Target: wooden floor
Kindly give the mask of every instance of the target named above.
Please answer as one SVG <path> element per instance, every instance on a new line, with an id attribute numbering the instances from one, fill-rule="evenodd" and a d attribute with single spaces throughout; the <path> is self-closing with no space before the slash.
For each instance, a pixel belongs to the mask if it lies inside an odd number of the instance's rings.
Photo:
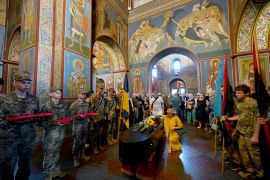
<path id="1" fill-rule="evenodd" d="M 190 125 L 184 124 L 185 128 L 185 133 L 182 137 L 182 152 L 176 152 L 169 154 L 165 151 L 156 171 L 153 179 L 162 180 L 166 179 L 171 180 L 187 180 L 191 179 L 198 180 L 211 180 L 213 179 L 220 180 L 224 179 L 231 180 L 241 179 L 236 172 L 230 170 L 227 166 L 223 175 L 221 172 L 221 152 L 218 151 L 216 161 L 214 158 L 214 133 L 207 132 L 203 129 L 198 129 Z M 106 151 L 92 157 L 88 162 L 84 163 L 78 168 L 73 168 L 73 161 L 71 151 L 72 141 L 65 143 L 62 151 L 63 157 L 62 166 L 64 170 L 68 171 L 68 175 L 61 179 L 72 180 L 76 179 L 80 180 L 89 179 L 97 180 L 102 179 L 118 179 L 122 180 L 129 179 L 135 179 L 137 178 L 125 176 L 120 170 L 121 164 L 118 158 L 118 144 L 108 147 Z M 36 180 L 43 179 L 42 168 L 42 160 L 43 156 L 41 147 L 37 147 L 31 163 L 31 180 Z"/>

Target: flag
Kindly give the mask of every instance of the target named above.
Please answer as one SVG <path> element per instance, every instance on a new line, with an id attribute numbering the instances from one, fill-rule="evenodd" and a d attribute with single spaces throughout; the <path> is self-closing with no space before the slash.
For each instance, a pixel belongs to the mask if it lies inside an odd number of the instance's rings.
<path id="1" fill-rule="evenodd" d="M 128 87 L 128 78 L 127 73 L 126 73 L 124 81 L 124 83 L 122 95 L 122 116 L 125 122 L 126 127 L 129 128 L 129 99 L 128 90 L 129 92 Z"/>
<path id="2" fill-rule="evenodd" d="M 214 116 L 216 117 L 220 117 L 222 114 L 222 97 L 220 91 L 221 88 L 223 84 L 223 70 L 222 63 L 219 62 L 218 67 L 218 77 L 216 87 L 216 91 L 214 103 Z"/>
<path id="3" fill-rule="evenodd" d="M 224 67 L 224 73 L 223 78 L 224 76 L 223 85 L 223 93 L 222 110 L 222 114 L 225 115 L 229 115 L 230 117 L 234 115 L 233 108 L 234 108 L 234 104 L 233 95 L 232 96 L 233 91 L 232 87 L 229 81 L 228 70 L 228 56 L 226 55 Z"/>
<path id="4" fill-rule="evenodd" d="M 269 96 L 263 81 L 262 73 L 259 60 L 257 47 L 256 44 L 255 37 L 253 37 L 252 51 L 253 53 L 253 64 L 254 68 L 255 84 L 256 98 L 258 106 L 260 117 L 267 118 L 268 105 L 269 101 Z M 268 124 L 266 123 L 260 130 L 260 140 L 259 138 L 261 154 L 262 164 L 265 170 L 266 171 L 264 172 L 269 174 L 265 176 L 270 176 L 268 171 L 270 163 L 269 164 L 270 158 L 270 131 L 269 122 Z"/>
<path id="5" fill-rule="evenodd" d="M 228 70 L 228 56 L 226 55 L 224 67 L 224 71 L 223 78 L 224 78 L 223 83 L 223 90 L 222 109 L 222 115 L 232 117 L 234 114 L 233 110 L 234 106 L 234 102 L 232 94 L 233 91 L 229 81 Z M 231 124 L 228 120 L 222 122 L 222 129 L 225 140 L 225 144 L 226 146 L 229 145 L 230 142 L 230 138 L 229 138 L 232 134 L 233 130 Z"/>
<path id="6" fill-rule="evenodd" d="M 256 44 L 255 37 L 253 37 L 253 43 L 252 47 L 253 55 L 254 76 L 255 76 L 255 84 L 256 98 L 258 106 L 260 117 L 267 118 L 268 106 L 269 100 L 269 96 L 267 92 L 266 88 L 264 84 L 263 79 L 261 68 L 258 56 L 258 52 Z M 268 149 L 269 153 L 270 151 L 270 129 L 269 124 L 265 124 L 264 126 L 263 124 L 264 130 L 264 134 L 267 141 Z"/>

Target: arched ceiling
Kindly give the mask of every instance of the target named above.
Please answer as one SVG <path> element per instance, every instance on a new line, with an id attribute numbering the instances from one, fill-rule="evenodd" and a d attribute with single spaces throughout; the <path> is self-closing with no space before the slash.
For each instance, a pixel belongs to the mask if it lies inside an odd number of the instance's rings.
<path id="1" fill-rule="evenodd" d="M 115 43 L 114 41 L 108 38 L 99 38 L 94 44 L 93 50 L 93 54 L 96 58 L 93 58 L 93 64 L 95 71 L 96 69 L 97 74 L 111 73 L 115 72 L 124 71 L 126 70 L 126 64 L 122 53 L 120 49 Z"/>
<path id="2" fill-rule="evenodd" d="M 241 19 L 238 32 L 237 43 L 237 52 L 246 52 L 251 51 L 252 38 L 255 33 L 256 35 L 256 41 L 258 49 L 261 50 L 269 48 L 269 42 L 270 16 L 270 2 L 264 4 L 262 8 L 260 8 L 254 4 L 250 2 L 249 3 L 245 9 Z"/>

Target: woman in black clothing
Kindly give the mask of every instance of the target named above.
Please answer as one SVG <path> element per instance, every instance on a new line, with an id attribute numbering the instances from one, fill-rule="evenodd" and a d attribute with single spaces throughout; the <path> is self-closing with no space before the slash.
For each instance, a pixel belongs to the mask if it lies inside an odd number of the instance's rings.
<path id="1" fill-rule="evenodd" d="M 206 99 L 205 99 L 203 94 L 200 94 L 198 99 L 197 102 L 197 119 L 199 122 L 199 126 L 196 128 L 201 128 L 203 124 L 204 126 L 205 124 L 206 131 L 208 127 L 208 120 L 206 112 L 207 104 L 207 103 Z"/>

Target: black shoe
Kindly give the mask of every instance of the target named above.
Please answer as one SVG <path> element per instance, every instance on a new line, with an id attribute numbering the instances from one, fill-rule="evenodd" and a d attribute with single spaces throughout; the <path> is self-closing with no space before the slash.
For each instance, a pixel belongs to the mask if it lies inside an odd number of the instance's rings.
<path id="1" fill-rule="evenodd" d="M 232 163 L 231 166 L 231 170 L 236 171 L 240 171 L 241 169 L 240 165 L 236 163 Z"/>
<path id="2" fill-rule="evenodd" d="M 226 158 L 224 161 L 225 165 L 226 163 L 227 165 L 232 163 L 232 160 L 230 158 Z"/>
<path id="3" fill-rule="evenodd" d="M 100 151 L 105 151 L 107 149 L 105 147 L 101 146 L 99 146 L 98 149 Z"/>

